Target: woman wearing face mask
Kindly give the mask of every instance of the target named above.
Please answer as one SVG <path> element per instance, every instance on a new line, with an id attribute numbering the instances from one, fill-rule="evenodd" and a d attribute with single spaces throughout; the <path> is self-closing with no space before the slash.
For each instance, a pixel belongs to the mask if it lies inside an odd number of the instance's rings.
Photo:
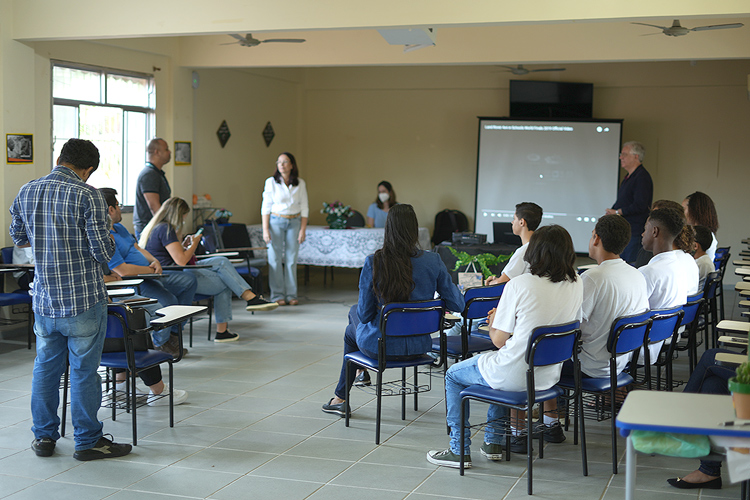
<path id="1" fill-rule="evenodd" d="M 378 185 L 378 196 L 375 201 L 369 207 L 367 212 L 366 223 L 368 227 L 380 228 L 384 228 L 388 212 L 390 208 L 397 204 L 396 198 L 396 194 L 393 190 L 392 185 L 387 181 L 381 181 Z"/>

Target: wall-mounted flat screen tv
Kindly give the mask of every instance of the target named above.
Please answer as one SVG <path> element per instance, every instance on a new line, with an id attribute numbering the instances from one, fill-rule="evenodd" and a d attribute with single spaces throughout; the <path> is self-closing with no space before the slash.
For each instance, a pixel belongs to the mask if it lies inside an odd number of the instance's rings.
<path id="1" fill-rule="evenodd" d="M 592 118 L 593 102 L 593 84 L 587 83 L 559 82 L 529 81 L 523 80 L 510 80 L 510 118 Z"/>

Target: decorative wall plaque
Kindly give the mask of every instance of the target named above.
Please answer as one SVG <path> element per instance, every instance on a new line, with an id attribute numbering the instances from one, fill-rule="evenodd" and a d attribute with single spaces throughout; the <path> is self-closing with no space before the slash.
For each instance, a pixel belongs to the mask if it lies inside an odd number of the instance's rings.
<path id="1" fill-rule="evenodd" d="M 227 124 L 226 120 L 224 120 L 217 131 L 217 135 L 220 142 L 222 149 L 226 145 L 231 135 L 230 131 Z"/>
<path id="2" fill-rule="evenodd" d="M 270 121 L 268 121 L 264 129 L 262 134 L 264 138 L 267 147 L 269 147 L 275 135 L 273 128 Z"/>

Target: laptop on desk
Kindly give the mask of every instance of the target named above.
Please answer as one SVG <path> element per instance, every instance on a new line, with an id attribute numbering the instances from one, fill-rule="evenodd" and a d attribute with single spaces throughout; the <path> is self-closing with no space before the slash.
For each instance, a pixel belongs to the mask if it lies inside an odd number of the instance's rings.
<path id="1" fill-rule="evenodd" d="M 520 247 L 522 244 L 521 238 L 513 233 L 512 227 L 512 223 L 506 222 L 493 222 L 493 244 L 503 243 Z"/>

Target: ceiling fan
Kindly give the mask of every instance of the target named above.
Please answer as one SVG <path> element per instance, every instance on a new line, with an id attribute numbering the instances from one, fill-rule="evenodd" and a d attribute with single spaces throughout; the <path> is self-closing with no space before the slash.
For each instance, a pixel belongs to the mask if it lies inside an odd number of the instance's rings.
<path id="1" fill-rule="evenodd" d="M 675 19 L 670 27 L 654 25 L 645 23 L 633 22 L 632 24 L 648 26 L 660 29 L 665 35 L 674 37 L 687 35 L 690 31 L 703 31 L 721 29 L 726 29 L 739 28 L 745 25 L 742 23 L 737 23 L 703 26 L 692 28 L 688 28 L 681 26 L 679 20 Z M 658 33 L 649 33 L 653 35 Z"/>
<path id="2" fill-rule="evenodd" d="M 249 32 L 248 34 L 244 36 L 239 34 L 230 34 L 228 35 L 238 40 L 236 42 L 226 43 L 220 45 L 229 45 L 238 44 L 244 47 L 254 47 L 259 45 L 262 43 L 302 43 L 306 41 L 305 39 L 291 38 L 281 39 L 283 38 L 275 39 L 271 39 L 259 40 L 253 37 Z"/>
<path id="3" fill-rule="evenodd" d="M 534 69 L 530 70 L 525 68 L 520 64 L 516 66 L 509 66 L 501 65 L 499 66 L 508 70 L 504 72 L 510 72 L 514 74 L 519 76 L 526 75 L 533 72 L 542 72 L 561 71 L 565 71 L 566 68 L 554 68 L 538 69 Z"/>

